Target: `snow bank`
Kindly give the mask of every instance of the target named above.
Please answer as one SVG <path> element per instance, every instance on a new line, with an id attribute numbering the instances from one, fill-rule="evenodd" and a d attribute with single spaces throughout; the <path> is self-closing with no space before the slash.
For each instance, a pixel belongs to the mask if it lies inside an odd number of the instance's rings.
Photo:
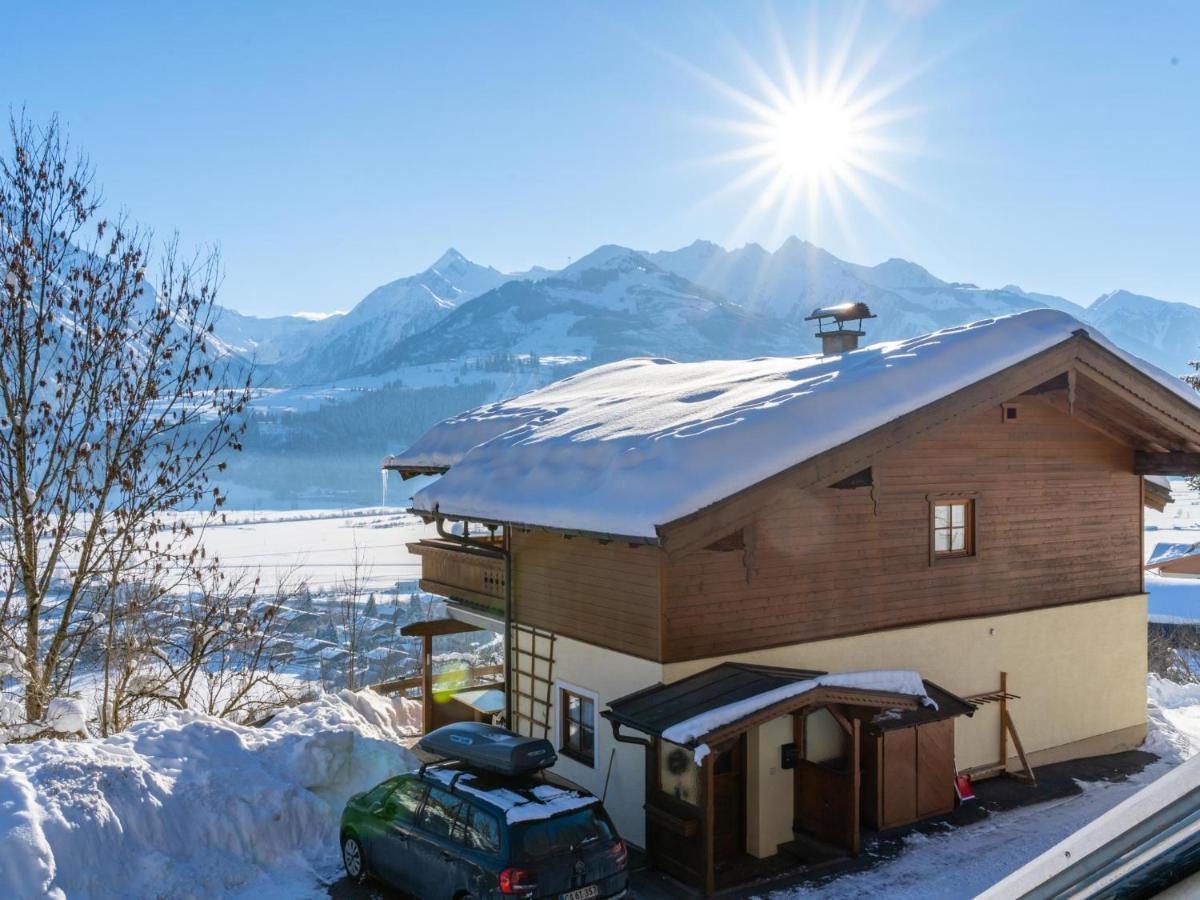
<path id="1" fill-rule="evenodd" d="M 1035 310 L 948 329 L 909 340 L 880 343 L 841 355 L 677 363 L 662 359 L 631 359 L 599 367 L 513 399 L 478 408 L 436 425 L 404 453 L 387 459 L 384 466 L 450 466 L 448 473 L 413 496 L 413 508 L 465 517 L 654 538 L 657 526 L 671 522 L 1072 338 L 1080 330 L 1194 405 L 1196 394 L 1178 379 L 1125 353 L 1069 315 L 1055 310 Z"/>
<path id="2" fill-rule="evenodd" d="M 420 712 L 414 700 L 394 702 L 368 691 L 342 692 L 282 711 L 263 728 L 246 727 L 194 712 L 179 712 L 141 723 L 109 739 L 72 742 L 49 740 L 0 748 L 0 896 L 15 898 L 52 897 L 205 898 L 215 896 L 315 896 L 320 877 L 337 871 L 336 825 L 346 798 L 416 763 L 397 740 L 411 732 Z"/>
<path id="3" fill-rule="evenodd" d="M 724 726 L 735 722 L 771 705 L 808 692 L 819 687 L 841 687 L 909 695 L 920 698 L 923 704 L 937 709 L 937 703 L 927 696 L 920 674 L 910 670 L 870 670 L 858 672 L 832 673 L 798 681 L 704 712 L 671 726 L 662 732 L 662 738 L 675 744 L 686 745 Z M 697 765 L 708 754 L 707 748 L 702 744 L 696 754 Z"/>

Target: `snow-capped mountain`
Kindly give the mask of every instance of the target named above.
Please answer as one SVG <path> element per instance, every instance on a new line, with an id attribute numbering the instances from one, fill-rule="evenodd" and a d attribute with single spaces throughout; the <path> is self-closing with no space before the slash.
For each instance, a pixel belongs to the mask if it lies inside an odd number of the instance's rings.
<path id="1" fill-rule="evenodd" d="M 504 353 L 585 359 L 598 362 L 635 355 L 665 355 L 681 359 L 740 356 L 748 353 L 793 352 L 801 335 L 790 325 L 754 312 L 660 267 L 630 248 L 603 246 L 552 276 L 535 281 L 511 281 L 462 305 L 431 329 L 412 336 L 362 368 L 361 372 L 379 373 L 400 367 L 464 357 L 478 357 Z"/>
<path id="2" fill-rule="evenodd" d="M 872 267 L 844 262 L 821 248 L 792 237 L 772 255 L 755 243 L 730 252 L 710 242 L 697 242 L 681 250 L 648 254 L 661 266 L 728 297 L 736 297 L 749 308 L 791 322 L 799 322 L 814 309 L 849 299 L 866 301 L 879 318 L 870 324 L 870 339 L 899 339 L 978 319 L 1045 306 L 1060 309 L 1081 317 L 1084 309 L 1064 299 L 1047 295 L 1029 295 L 1012 286 L 996 290 L 942 281 L 915 263 L 896 258 Z"/>
<path id="3" fill-rule="evenodd" d="M 355 371 L 374 358 L 386 353 L 410 336 L 430 328 L 461 304 L 508 281 L 510 277 L 494 269 L 472 263 L 456 250 L 450 249 L 425 271 L 389 283 L 375 289 L 345 315 L 319 322 L 306 347 L 284 367 L 281 375 L 291 381 L 328 380 Z"/>
<path id="4" fill-rule="evenodd" d="M 425 271 L 377 287 L 347 313 L 316 322 L 295 316 L 258 319 L 228 311 L 217 324 L 217 337 L 236 352 L 272 365 L 276 384 L 312 384 L 357 375 L 382 375 L 413 365 L 457 362 L 503 353 L 566 357 L 595 362 L 631 355 L 666 355 L 681 359 L 778 353 L 803 354 L 818 349 L 811 324 L 802 321 L 814 308 L 848 300 L 865 300 L 879 317 L 868 324 L 868 340 L 897 339 L 984 318 L 1040 307 L 1058 308 L 1095 325 L 1116 343 L 1172 372 L 1184 373 L 1189 360 L 1200 354 L 1200 308 L 1117 291 L 1084 308 L 1058 296 L 1025 291 L 1013 284 L 994 289 L 940 279 L 915 263 L 892 258 L 873 267 L 847 262 L 808 242 L 792 237 L 773 253 L 754 243 L 731 251 L 704 240 L 673 251 L 641 252 L 614 245 L 604 245 L 558 272 L 539 267 L 511 275 L 477 264 L 451 249 Z"/>
<path id="5" fill-rule="evenodd" d="M 224 307 L 219 313 L 214 327 L 217 338 L 231 351 L 258 363 L 271 365 L 291 357 L 299 346 L 306 345 L 319 330 L 318 325 L 328 319 L 316 320 L 298 315 L 289 315 L 270 317 L 257 317 L 242 314 Z"/>
<path id="6" fill-rule="evenodd" d="M 1164 301 L 1118 289 L 1100 297 L 1086 309 L 1085 319 L 1125 349 L 1156 363 L 1161 367 L 1175 374 L 1190 372 L 1189 361 L 1200 358 L 1200 308 L 1184 303 Z"/>

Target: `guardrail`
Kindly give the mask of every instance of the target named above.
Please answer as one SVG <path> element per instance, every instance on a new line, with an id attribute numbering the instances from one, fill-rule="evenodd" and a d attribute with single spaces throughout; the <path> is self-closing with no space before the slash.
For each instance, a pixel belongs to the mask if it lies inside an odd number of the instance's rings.
<path id="1" fill-rule="evenodd" d="M 445 685 L 444 689 L 453 692 L 468 689 L 493 682 L 497 676 L 502 676 L 505 667 L 501 664 L 469 668 L 463 681 Z M 415 689 L 419 692 L 422 687 L 422 675 L 417 675 L 366 686 L 384 696 L 408 692 Z M 435 681 L 439 676 L 435 674 Z"/>

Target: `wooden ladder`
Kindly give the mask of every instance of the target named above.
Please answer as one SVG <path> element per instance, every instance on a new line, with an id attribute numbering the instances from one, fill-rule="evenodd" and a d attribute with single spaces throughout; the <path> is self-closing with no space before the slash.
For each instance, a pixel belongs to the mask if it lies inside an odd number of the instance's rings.
<path id="1" fill-rule="evenodd" d="M 509 635 L 508 650 L 510 657 L 512 684 L 510 688 L 512 721 L 508 725 L 512 730 L 534 737 L 548 738 L 550 734 L 550 722 L 552 705 L 555 635 L 551 632 L 513 621 Z"/>

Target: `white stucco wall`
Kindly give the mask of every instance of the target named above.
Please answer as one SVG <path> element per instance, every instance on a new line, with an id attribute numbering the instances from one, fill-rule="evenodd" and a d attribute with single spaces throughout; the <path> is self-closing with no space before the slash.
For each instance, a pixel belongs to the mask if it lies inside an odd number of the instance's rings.
<path id="1" fill-rule="evenodd" d="M 884 668 L 911 668 L 960 696 L 998 689 L 1000 671 L 1008 671 L 1008 689 L 1021 697 L 1009 706 L 1027 752 L 1045 757 L 1070 744 L 1067 756 L 1109 752 L 1139 743 L 1146 722 L 1146 596 L 1138 595 L 1048 609 L 941 623 L 664 665 L 559 636 L 555 646 L 554 678 L 594 692 L 598 698 L 595 768 L 562 757 L 555 771 L 602 796 L 612 760 L 606 806 L 624 837 L 644 847 L 644 752 L 642 747 L 614 742 L 609 724 L 598 715 L 609 701 L 660 681 L 669 683 L 728 659 L 763 664 L 842 671 Z M 790 718 L 767 723 L 748 736 L 748 850 L 767 857 L 792 836 L 792 772 L 780 768 L 780 746 L 791 741 Z M 998 708 L 995 704 L 982 707 L 972 718 L 956 720 L 956 759 L 959 769 L 995 762 L 999 744 Z M 1085 747 L 1078 742 L 1100 738 Z"/>
<path id="2" fill-rule="evenodd" d="M 728 659 L 761 664 L 844 671 L 876 668 L 912 668 L 951 691 L 963 695 L 998 689 L 999 672 L 1008 671 L 1008 689 L 1021 697 L 1009 705 L 1027 753 L 1049 759 L 1112 752 L 1139 744 L 1146 724 L 1146 658 L 1147 608 L 1145 594 L 1001 616 L 948 622 L 664 666 L 664 682 L 675 681 Z M 761 857 L 773 854 L 779 844 L 792 839 L 792 772 L 779 769 L 780 747 L 793 738 L 789 719 L 772 721 L 748 736 L 748 851 Z M 982 706 L 973 717 L 956 719 L 956 762 L 960 769 L 996 762 L 999 752 L 998 705 Z M 1008 741 L 1010 764 L 1016 764 L 1014 746 Z"/>
<path id="3" fill-rule="evenodd" d="M 555 640 L 552 674 L 556 689 L 552 692 L 551 740 L 559 747 L 560 733 L 555 726 L 559 719 L 559 686 L 577 687 L 596 695 L 595 765 L 590 767 L 561 754 L 553 771 L 604 798 L 606 808 L 623 837 L 637 845 L 645 846 L 645 751 L 641 746 L 614 741 L 610 724 L 598 715 L 612 700 L 662 681 L 662 665 L 565 637 L 559 636 Z"/>

